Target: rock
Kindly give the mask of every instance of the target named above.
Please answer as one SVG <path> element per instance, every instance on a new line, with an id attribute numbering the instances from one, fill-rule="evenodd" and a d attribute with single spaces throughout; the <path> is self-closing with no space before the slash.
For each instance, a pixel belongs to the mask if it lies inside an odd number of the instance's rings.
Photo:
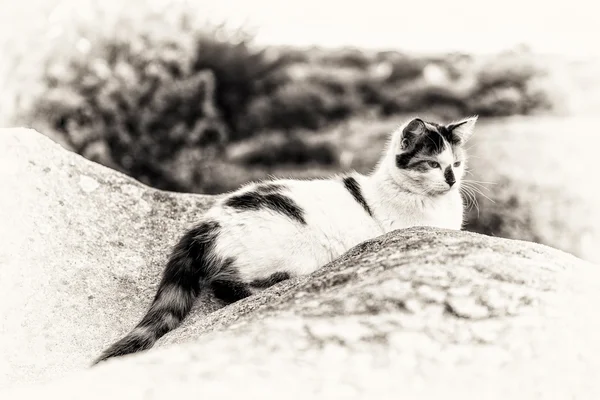
<path id="1" fill-rule="evenodd" d="M 99 351 L 135 325 L 152 298 L 168 249 L 179 232 L 213 201 L 205 196 L 167 193 L 153 190 L 119 174 L 67 152 L 34 131 L 14 130 L 0 132 L 1 187 L 14 196 L 2 196 L 0 239 L 0 289 L 3 295 L 0 307 L 0 359 L 5 362 L 2 399 L 57 397 L 65 399 L 146 399 L 197 396 L 228 399 L 242 395 L 251 398 L 468 398 L 485 399 L 599 398 L 600 342 L 597 338 L 600 273 L 597 267 L 566 253 L 542 245 L 475 234 L 418 227 L 394 232 L 362 244 L 311 276 L 287 281 L 249 298 L 221 309 L 210 297 L 203 299 L 182 326 L 164 337 L 152 350 L 86 368 Z"/>
<path id="2" fill-rule="evenodd" d="M 0 287 L 3 294 L 0 303 L 2 327 L 0 334 L 0 387 L 16 382 L 32 382 L 43 381 L 86 367 L 99 350 L 111 340 L 129 329 L 136 318 L 143 314 L 154 291 L 170 247 L 179 234 L 215 201 L 210 197 L 198 195 L 174 194 L 151 189 L 124 175 L 86 160 L 78 155 L 64 150 L 52 141 L 32 130 L 16 129 L 0 131 L 0 185 L 3 194 L 0 198 Z"/>

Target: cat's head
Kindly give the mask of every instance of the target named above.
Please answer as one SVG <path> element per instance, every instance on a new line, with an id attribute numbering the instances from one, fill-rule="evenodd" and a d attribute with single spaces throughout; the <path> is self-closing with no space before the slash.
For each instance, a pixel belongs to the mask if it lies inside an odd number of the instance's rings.
<path id="1" fill-rule="evenodd" d="M 433 122 L 428 122 L 418 118 L 410 120 L 393 133 L 387 155 L 384 160 L 386 168 L 392 179 L 404 189 L 417 194 L 434 195 L 444 194 L 451 190 L 458 190 L 465 172 L 466 160 L 466 152 L 464 146 L 472 134 L 477 118 L 476 116 L 443 125 Z"/>

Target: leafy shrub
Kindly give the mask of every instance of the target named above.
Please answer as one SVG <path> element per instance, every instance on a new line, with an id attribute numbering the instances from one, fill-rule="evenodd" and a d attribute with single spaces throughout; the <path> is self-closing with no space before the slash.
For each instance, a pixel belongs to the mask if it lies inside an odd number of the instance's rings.
<path id="1" fill-rule="evenodd" d="M 454 118 L 466 115 L 477 114 L 481 116 L 505 116 L 519 114 L 523 115 L 542 110 L 552 110 L 557 104 L 558 96 L 550 90 L 551 85 L 544 69 L 539 67 L 533 58 L 526 53 L 518 52 L 510 52 L 500 54 L 484 62 L 468 56 L 454 55 L 429 59 L 421 59 L 416 62 L 407 62 L 406 75 L 400 74 L 400 80 L 393 78 L 394 68 L 389 71 L 390 76 L 378 79 L 367 78 L 358 83 L 364 103 L 379 106 L 383 116 L 409 112 L 418 112 L 422 110 L 436 111 L 445 118 Z"/>
<path id="2" fill-rule="evenodd" d="M 341 49 L 328 51 L 320 55 L 316 61 L 316 63 L 332 67 L 345 68 L 353 68 L 363 70 L 369 67 L 373 63 L 373 59 L 363 50 L 355 48 L 343 48 Z"/>
<path id="3" fill-rule="evenodd" d="M 453 118 L 468 114 L 466 111 L 466 105 L 464 100 L 460 94 L 450 88 L 422 84 L 389 93 L 387 98 L 382 103 L 382 107 L 381 111 L 384 116 L 405 112 L 416 112 L 422 110 L 428 110 L 445 106 L 454 110 L 448 117 Z"/>
<path id="4" fill-rule="evenodd" d="M 221 148 L 226 141 L 229 130 L 214 105 L 215 80 L 211 70 L 196 71 L 189 69 L 183 49 L 172 43 L 158 43 L 142 35 L 140 42 L 131 44 L 124 41 L 104 43 L 92 52 L 91 62 L 81 58 L 72 59 L 60 75 L 51 66 L 45 77 L 46 93 L 37 99 L 30 114 L 34 128 L 40 120 L 48 128 L 64 137 L 71 147 L 82 155 L 131 175 L 148 184 L 166 189 L 183 190 L 190 182 L 179 182 L 172 177 L 181 174 L 167 167 L 183 149 L 203 148 L 213 143 Z"/>
<path id="5" fill-rule="evenodd" d="M 470 105 L 471 114 L 476 114 L 486 116 L 502 116 L 507 115 L 522 114 L 524 110 L 524 101 L 522 93 L 515 87 L 493 87 L 488 90 L 471 98 Z"/>
<path id="6" fill-rule="evenodd" d="M 195 37 L 196 48 L 195 52 L 196 56 L 193 62 L 193 70 L 200 71 L 207 69 L 214 73 L 218 86 L 215 97 L 216 106 L 222 113 L 223 117 L 232 131 L 233 140 L 253 135 L 255 133 L 246 129 L 246 111 L 253 100 L 259 97 L 271 96 L 287 80 L 282 68 L 288 60 L 280 59 L 276 54 L 271 55 L 264 50 L 254 50 L 246 40 L 239 43 L 218 40 L 203 33 L 198 33 Z"/>
<path id="7" fill-rule="evenodd" d="M 323 127 L 328 123 L 346 118 L 359 107 L 351 96 L 346 95 L 343 88 L 334 87 L 335 83 L 331 81 L 326 83 L 306 81 L 294 81 L 285 84 L 276 89 L 272 95 L 258 98 L 250 105 L 246 118 L 246 124 L 256 130 L 268 128 L 269 129 L 284 130 L 301 129 L 316 130 Z"/>
<path id="8" fill-rule="evenodd" d="M 287 47 L 257 48 L 247 34 L 201 25 L 187 6 L 170 4 L 163 10 L 150 10 L 138 0 L 117 12 L 101 12 L 92 7 L 86 20 L 67 18 L 59 24 L 63 32 L 35 52 L 25 51 L 26 56 L 11 64 L 16 71 L 38 69 L 39 80 L 23 75 L 10 80 L 19 98 L 18 113 L 10 123 L 33 126 L 86 157 L 126 173 L 150 185 L 169 190 L 204 191 L 212 178 L 206 178 L 206 166 L 227 157 L 227 150 L 233 143 L 247 140 L 260 133 L 278 131 L 285 133 L 288 141 L 259 150 L 244 162 L 253 165 L 271 166 L 280 162 L 306 163 L 312 160 L 321 165 L 332 165 L 335 153 L 323 146 L 312 145 L 297 136 L 297 132 L 318 131 L 354 116 L 377 114 L 382 117 L 411 112 L 431 111 L 448 118 L 469 114 L 490 115 L 507 115 L 551 108 L 555 101 L 546 90 L 543 72 L 525 53 L 504 53 L 481 64 L 475 58 L 458 54 L 430 57 L 414 56 L 395 51 L 374 53 L 353 49 L 328 50 L 318 49 L 303 50 Z"/>
<path id="9" fill-rule="evenodd" d="M 411 56 L 395 51 L 379 52 L 376 57 L 377 62 L 385 62 L 390 64 L 390 72 L 385 82 L 389 84 L 396 84 L 420 78 L 428 59 Z"/>
<path id="10" fill-rule="evenodd" d="M 527 51 L 513 51 L 499 54 L 484 62 L 476 73 L 476 87 L 474 87 L 470 96 L 469 107 L 471 113 L 487 116 L 503 116 L 519 114 L 529 114 L 537 110 L 548 110 L 553 108 L 555 100 L 550 97 L 549 82 L 540 86 L 540 80 L 546 77 L 546 72 Z"/>
<path id="11" fill-rule="evenodd" d="M 222 156 L 226 143 L 252 133 L 240 128 L 249 104 L 256 97 L 270 94 L 286 76 L 279 71 L 283 64 L 264 50 L 251 47 L 250 38 L 240 33 L 223 37 L 223 31 L 216 28 L 191 28 L 185 18 L 173 22 L 163 19 L 125 21 L 118 15 L 114 20 L 102 20 L 102 25 L 76 29 L 77 41 L 88 42 L 89 48 L 82 52 L 64 49 L 56 41 L 57 47 L 49 50 L 41 76 L 40 90 L 16 118 L 19 124 L 29 125 L 51 135 L 86 157 L 124 172 L 150 185 L 168 190 L 190 190 L 199 188 L 201 177 L 192 173 L 194 163 L 177 161 L 182 159 L 200 162 L 208 157 Z"/>
<path id="12" fill-rule="evenodd" d="M 478 89 L 482 91 L 494 87 L 513 87 L 523 89 L 528 81 L 537 75 L 542 72 L 536 66 L 533 60 L 523 53 L 506 52 L 508 53 L 502 53 L 493 57 L 482 65 L 477 72 Z"/>
<path id="13" fill-rule="evenodd" d="M 250 166 L 262 166 L 269 167 L 291 165 L 298 167 L 310 164 L 323 165 L 337 165 L 338 159 L 336 151 L 332 144 L 324 142 L 318 143 L 310 143 L 297 135 L 293 135 L 290 137 L 269 137 L 270 140 L 258 141 L 235 160 L 239 163 Z"/>

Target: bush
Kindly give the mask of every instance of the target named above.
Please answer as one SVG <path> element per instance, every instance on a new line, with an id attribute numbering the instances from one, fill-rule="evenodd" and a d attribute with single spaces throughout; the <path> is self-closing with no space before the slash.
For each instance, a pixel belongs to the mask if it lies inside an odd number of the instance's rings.
<path id="1" fill-rule="evenodd" d="M 475 96 L 470 99 L 470 114 L 475 114 L 485 116 L 501 116 L 518 114 L 522 114 L 525 110 L 525 106 L 522 92 L 515 87 L 492 87 L 487 91 Z"/>
<path id="2" fill-rule="evenodd" d="M 477 84 L 470 95 L 469 108 L 472 114 L 478 114 L 484 116 L 505 116 L 519 114 L 524 115 L 539 110 L 549 110 L 553 108 L 555 100 L 550 97 L 549 82 L 540 85 L 540 81 L 546 78 L 546 71 L 536 63 L 532 55 L 525 51 L 513 51 L 502 53 L 493 57 L 482 65 L 476 73 L 476 80 Z"/>
<path id="3" fill-rule="evenodd" d="M 538 66 L 531 56 L 522 52 L 507 52 L 483 61 L 472 57 L 453 55 L 446 58 L 432 59 L 420 64 L 424 66 L 420 77 L 413 73 L 411 80 L 392 85 L 389 78 L 381 80 L 366 80 L 361 83 L 361 92 L 369 104 L 380 104 L 383 116 L 401 113 L 428 110 L 438 112 L 445 118 L 456 118 L 466 115 L 495 116 L 524 115 L 539 111 L 553 110 L 559 103 L 557 94 L 552 92 L 550 79 L 546 75 L 546 71 Z"/>
<path id="4" fill-rule="evenodd" d="M 336 150 L 332 144 L 324 142 L 318 143 L 310 143 L 297 135 L 286 137 L 271 135 L 265 140 L 254 140 L 254 145 L 252 145 L 242 154 L 235 159 L 237 163 L 254 167 L 258 166 L 267 167 L 284 166 L 288 165 L 297 167 L 312 164 L 316 165 L 329 166 L 338 164 L 338 159 Z"/>
<path id="5" fill-rule="evenodd" d="M 60 47 L 61 41 L 56 41 L 57 47 L 49 50 L 41 76 L 40 90 L 16 118 L 18 124 L 25 124 L 46 132 L 82 155 L 128 174 L 152 186 L 170 190 L 190 190 L 199 188 L 201 177 L 189 172 L 194 164 L 176 161 L 182 157 L 200 162 L 207 157 L 221 156 L 228 141 L 240 139 L 253 133 L 242 129 L 250 101 L 258 97 L 269 95 L 285 78 L 279 59 L 251 46 L 249 37 L 239 33 L 223 37 L 224 31 L 218 28 L 191 28 L 185 17 L 172 23 L 165 19 L 125 21 L 118 15 L 114 20 L 103 20 L 98 27 L 75 28 L 76 41 L 90 44 L 85 51 L 70 51 Z"/>
<path id="6" fill-rule="evenodd" d="M 424 84 L 420 84 L 393 92 L 388 92 L 388 96 L 382 103 L 381 113 L 385 116 L 406 112 L 417 112 L 421 110 L 430 110 L 435 108 L 446 107 L 453 110 L 448 117 L 455 118 L 469 114 L 464 100 L 460 94 L 450 88 Z"/>
<path id="7" fill-rule="evenodd" d="M 256 131 L 263 129 L 289 130 L 298 129 L 317 130 L 332 122 L 346 118 L 360 107 L 356 98 L 345 93 L 345 88 L 337 86 L 335 82 L 293 81 L 280 86 L 271 96 L 264 96 L 256 99 L 250 106 L 245 120 L 247 125 Z"/>
<path id="8" fill-rule="evenodd" d="M 457 54 L 434 58 L 408 55 L 396 51 L 371 53 L 355 49 L 328 50 L 320 49 L 301 50 L 287 47 L 257 48 L 245 33 L 199 24 L 186 5 L 168 4 L 164 10 L 151 10 L 141 1 L 127 2 L 117 12 L 102 12 L 91 6 L 85 20 L 73 20 L 70 15 L 57 23 L 63 32 L 33 53 L 28 45 L 21 61 L 9 63 L 16 72 L 39 67 L 39 79 L 22 75 L 10 80 L 20 98 L 17 115 L 9 124 L 33 126 L 86 157 L 126 173 L 150 185 L 163 189 L 183 191 L 205 191 L 204 166 L 226 157 L 228 146 L 266 132 L 279 131 L 288 135 L 289 142 L 260 151 L 246 161 L 251 164 L 265 165 L 292 160 L 300 164 L 314 160 L 324 166 L 331 161 L 333 153 L 324 147 L 311 147 L 295 133 L 316 132 L 350 117 L 377 114 L 381 116 L 428 111 L 450 118 L 471 114 L 488 115 L 507 115 L 551 108 L 555 101 L 547 94 L 543 73 L 525 53 L 506 53 L 479 64 L 477 59 Z M 56 27 L 34 36 L 43 37 Z"/>
<path id="9" fill-rule="evenodd" d="M 353 48 L 342 48 L 342 49 L 327 51 L 315 60 L 317 64 L 338 68 L 353 68 L 363 70 L 369 68 L 373 61 L 372 57 L 369 57 L 364 50 Z"/>
<path id="10" fill-rule="evenodd" d="M 379 52 L 376 57 L 377 62 L 384 62 L 389 64 L 390 68 L 389 74 L 385 81 L 388 84 L 397 84 L 412 80 L 417 79 L 422 75 L 423 70 L 428 62 L 426 58 L 420 58 L 394 51 Z"/>
<path id="11" fill-rule="evenodd" d="M 287 60 L 280 58 L 275 54 L 267 53 L 264 49 L 256 51 L 250 46 L 248 38 L 239 43 L 217 40 L 211 35 L 200 32 L 195 35 L 196 55 L 192 65 L 193 71 L 201 71 L 207 69 L 213 72 L 218 83 L 218 89 L 215 96 L 215 102 L 232 132 L 232 141 L 245 137 L 252 136 L 255 132 L 248 130 L 246 122 L 246 112 L 254 99 L 273 95 L 287 80 L 287 76 L 283 70 Z"/>
<path id="12" fill-rule="evenodd" d="M 30 115 L 32 125 L 37 128 L 40 124 L 62 136 L 75 151 L 102 164 L 118 169 L 148 184 L 164 189 L 183 190 L 191 183 L 172 180 L 179 172 L 166 167 L 184 149 L 201 149 L 212 144 L 223 148 L 229 131 L 214 104 L 215 80 L 211 70 L 194 71 L 187 63 L 185 51 L 175 43 L 151 40 L 148 36 L 141 36 L 138 42 L 113 41 L 99 44 L 98 48 L 92 50 L 90 58 L 74 58 L 61 69 L 51 63 L 45 76 L 46 91 L 33 105 Z"/>

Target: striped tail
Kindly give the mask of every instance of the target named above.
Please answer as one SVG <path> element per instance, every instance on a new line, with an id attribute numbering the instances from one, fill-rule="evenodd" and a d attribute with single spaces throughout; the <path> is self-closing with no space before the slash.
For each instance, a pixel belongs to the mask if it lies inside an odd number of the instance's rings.
<path id="1" fill-rule="evenodd" d="M 220 226 L 215 222 L 204 222 L 186 233 L 174 248 L 163 274 L 158 290 L 150 307 L 146 314 L 131 332 L 104 351 L 92 364 L 93 365 L 111 358 L 133 353 L 151 348 L 158 339 L 178 326 L 188 314 L 200 292 L 200 286 L 202 281 L 208 278 L 207 274 L 215 269 L 211 265 L 214 258 L 210 255 Z"/>

